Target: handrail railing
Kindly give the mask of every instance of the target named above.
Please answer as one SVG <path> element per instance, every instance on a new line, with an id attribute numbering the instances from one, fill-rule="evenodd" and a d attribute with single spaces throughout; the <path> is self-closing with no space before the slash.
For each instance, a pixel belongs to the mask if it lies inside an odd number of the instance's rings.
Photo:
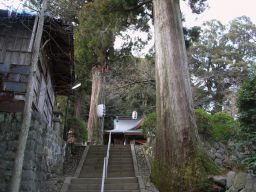
<path id="1" fill-rule="evenodd" d="M 104 157 L 103 170 L 102 177 L 101 188 L 101 192 L 104 192 L 105 179 L 106 175 L 106 157 Z"/>
<path id="2" fill-rule="evenodd" d="M 111 143 L 111 132 L 109 132 L 109 137 L 107 151 L 106 156 L 104 158 L 103 168 L 102 175 L 101 190 L 101 192 L 104 192 L 105 182 L 106 176 L 107 178 L 108 166 L 109 158 L 109 154 Z"/>

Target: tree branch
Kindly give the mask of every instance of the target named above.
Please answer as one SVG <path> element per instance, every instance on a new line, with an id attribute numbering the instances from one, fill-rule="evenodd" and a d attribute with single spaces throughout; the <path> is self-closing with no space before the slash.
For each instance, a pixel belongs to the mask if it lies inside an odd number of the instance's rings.
<path id="1" fill-rule="evenodd" d="M 137 5 L 133 7 L 131 7 L 125 8 L 125 11 L 132 11 L 137 9 L 143 6 L 143 5 L 151 3 L 152 5 L 152 0 L 145 0 L 144 2 L 140 3 Z"/>
<path id="2" fill-rule="evenodd" d="M 149 80 L 135 81 L 126 83 L 126 84 L 119 86 L 117 86 L 117 89 L 128 87 L 129 87 L 136 84 L 150 84 L 155 85 L 155 80 L 153 79 L 149 79 Z"/>

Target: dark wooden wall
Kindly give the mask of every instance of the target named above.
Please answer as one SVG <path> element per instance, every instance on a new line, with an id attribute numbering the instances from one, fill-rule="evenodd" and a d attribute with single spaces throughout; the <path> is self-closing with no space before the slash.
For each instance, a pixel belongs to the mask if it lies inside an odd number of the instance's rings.
<path id="1" fill-rule="evenodd" d="M 28 50 L 31 38 L 33 23 L 27 24 L 23 22 L 16 21 L 14 22 L 5 22 L 0 23 L 0 85 L 1 83 L 0 92 L 0 111 L 15 112 L 23 111 L 25 96 L 26 88 L 28 80 L 28 76 L 30 68 L 31 60 L 31 54 Z M 35 77 L 33 81 L 34 91 L 34 97 L 33 108 L 41 113 L 50 124 L 52 120 L 52 114 L 53 108 L 55 104 L 55 98 L 52 79 L 52 75 L 50 68 L 48 64 L 48 57 L 45 55 L 43 49 L 38 63 Z"/>

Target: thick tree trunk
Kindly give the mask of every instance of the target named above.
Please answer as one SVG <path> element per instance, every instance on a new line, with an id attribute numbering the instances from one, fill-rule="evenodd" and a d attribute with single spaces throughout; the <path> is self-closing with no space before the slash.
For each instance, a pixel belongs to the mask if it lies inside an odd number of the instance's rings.
<path id="1" fill-rule="evenodd" d="M 92 71 L 92 84 L 91 95 L 90 108 L 88 121 L 87 125 L 88 135 L 88 142 L 98 142 L 99 137 L 97 129 L 99 125 L 98 124 L 98 119 L 96 113 L 96 108 L 99 103 L 100 92 L 101 90 L 102 84 L 101 73 L 99 69 L 97 68 L 93 68 Z"/>
<path id="2" fill-rule="evenodd" d="M 214 106 L 213 113 L 222 112 L 222 110 L 224 103 L 225 95 L 225 91 L 222 85 L 216 82 L 216 94 L 214 96 L 214 103 L 215 101 Z"/>
<path id="3" fill-rule="evenodd" d="M 81 92 L 80 95 L 78 95 L 75 101 L 74 110 L 74 114 L 76 118 L 80 118 L 81 116 L 81 112 L 83 99 L 83 95 Z"/>
<path id="4" fill-rule="evenodd" d="M 154 0 L 154 16 L 155 38 L 156 60 L 157 117 L 157 129 L 155 153 L 155 161 L 152 176 L 154 181 L 161 191 L 168 191 L 183 192 L 191 190 L 191 186 L 194 181 L 193 175 L 196 177 L 197 166 L 200 166 L 195 157 L 197 154 L 199 140 L 193 113 L 192 97 L 185 45 L 181 21 L 181 16 L 179 4 L 179 0 Z"/>

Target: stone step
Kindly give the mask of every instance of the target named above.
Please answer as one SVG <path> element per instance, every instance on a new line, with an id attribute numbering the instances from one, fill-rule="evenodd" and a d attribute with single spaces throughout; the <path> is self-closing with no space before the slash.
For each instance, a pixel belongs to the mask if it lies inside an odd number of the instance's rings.
<path id="1" fill-rule="evenodd" d="M 84 177 L 88 177 L 92 178 L 93 177 L 94 178 L 101 177 L 102 173 L 102 170 L 96 170 L 90 169 L 92 170 L 88 170 L 85 172 L 81 172 L 79 176 L 80 178 Z"/>
<path id="2" fill-rule="evenodd" d="M 123 168 L 128 167 L 133 168 L 134 167 L 132 163 L 133 162 L 131 162 L 126 164 L 124 163 L 109 163 L 108 167 L 114 167 L 112 168 L 118 167 Z"/>
<path id="3" fill-rule="evenodd" d="M 121 150 L 117 151 L 110 151 L 110 154 L 131 154 L 131 151 L 124 151 Z"/>
<path id="4" fill-rule="evenodd" d="M 85 159 L 85 163 L 87 161 L 103 161 L 103 160 L 105 156 L 98 157 L 96 156 L 97 157 L 93 156 L 87 156 L 86 161 Z"/>
<path id="5" fill-rule="evenodd" d="M 131 154 L 131 152 L 129 151 L 122 151 L 118 150 L 120 151 L 110 151 L 110 154 Z"/>
<path id="6" fill-rule="evenodd" d="M 131 150 L 130 146 L 121 146 L 123 145 L 118 146 L 114 145 L 116 146 L 111 146 L 109 162 L 108 173 L 108 177 L 105 182 L 105 192 L 139 192 L 139 186 L 138 181 L 135 175 Z M 68 192 L 80 192 L 84 191 L 89 192 L 99 192 L 100 190 L 103 165 L 103 161 L 106 154 L 107 146 L 90 146 L 88 153 L 81 171 L 79 177 L 80 178 L 72 179 L 70 187 Z"/>
<path id="7" fill-rule="evenodd" d="M 121 170 L 119 169 L 109 169 L 108 171 L 108 175 L 110 173 L 121 173 L 122 171 L 123 174 L 128 173 L 133 173 L 134 174 L 134 170 L 132 169 L 127 169 L 119 171 Z M 135 175 L 133 175 L 133 176 L 134 176 Z"/>
<path id="8" fill-rule="evenodd" d="M 114 159 L 111 155 L 109 159 L 111 161 L 123 161 L 132 160 L 132 157 L 114 157 Z"/>
<path id="9" fill-rule="evenodd" d="M 89 164 L 85 165 L 82 169 L 82 170 L 93 169 L 99 169 L 103 168 L 103 164 Z"/>
<path id="10" fill-rule="evenodd" d="M 133 162 L 130 158 L 129 160 L 116 160 L 112 161 L 114 160 L 109 160 L 109 166 L 112 165 L 126 165 L 133 164 Z"/>
<path id="11" fill-rule="evenodd" d="M 111 147 L 110 150 L 110 152 L 130 152 L 130 147 L 128 148 L 115 148 Z"/>
<path id="12" fill-rule="evenodd" d="M 108 177 L 134 177 L 135 175 L 135 173 L 133 172 L 124 173 L 120 172 L 115 172 L 113 173 L 109 172 L 108 175 Z"/>
<path id="13" fill-rule="evenodd" d="M 105 151 L 104 153 L 89 153 L 88 152 L 87 157 L 102 157 L 106 156 L 106 155 Z"/>
<path id="14" fill-rule="evenodd" d="M 116 169 L 120 170 L 121 171 L 125 170 L 134 169 L 134 166 L 132 165 L 128 166 L 130 165 L 126 166 L 128 165 L 109 165 L 108 168 L 109 170 Z"/>
<path id="15" fill-rule="evenodd" d="M 138 181 L 136 177 L 124 177 L 122 178 L 107 178 L 105 182 L 106 183 L 137 183 Z M 100 183 L 101 185 L 101 178 L 76 178 L 71 180 L 71 184 L 80 184 L 89 183 L 87 184 L 92 183 Z"/>
<path id="16" fill-rule="evenodd" d="M 101 157 L 104 156 L 102 157 L 106 156 L 106 153 L 105 152 L 101 153 L 89 153 L 88 152 L 87 157 Z"/>
<path id="17" fill-rule="evenodd" d="M 109 173 L 118 173 L 122 174 L 129 173 L 134 173 L 134 170 L 133 169 L 127 170 L 120 170 L 116 169 L 116 170 L 109 169 L 108 172 Z"/>
<path id="18" fill-rule="evenodd" d="M 133 167 L 132 161 L 131 163 L 130 161 L 126 163 L 120 163 L 116 162 L 112 163 L 114 162 L 109 162 L 108 166 L 111 167 L 118 167 L 116 166 L 125 167 Z"/>
<path id="19" fill-rule="evenodd" d="M 111 165 L 115 166 L 117 165 L 124 166 L 128 165 L 126 166 L 133 165 L 133 162 L 129 160 L 130 161 L 124 161 L 120 162 L 116 161 L 116 162 L 111 161 L 113 162 L 109 161 L 109 166 L 113 166 Z"/>
<path id="20" fill-rule="evenodd" d="M 134 168 L 133 164 L 131 163 L 129 164 L 109 164 L 108 168 L 110 169 L 114 169 L 117 168 L 121 170 L 123 169 Z"/>
<path id="21" fill-rule="evenodd" d="M 89 178 L 95 177 L 93 178 L 101 177 L 102 173 L 102 170 L 99 170 L 89 169 L 85 172 L 81 172 L 79 176 L 80 178 L 85 177 L 91 177 Z M 129 176 L 134 176 L 134 169 L 132 168 L 130 169 L 108 169 L 108 173 L 120 173 L 122 175 L 129 173 Z M 130 173 L 133 173 L 133 175 L 130 175 Z"/>
<path id="22" fill-rule="evenodd" d="M 102 172 L 102 169 L 95 169 L 91 168 L 93 169 L 86 169 L 85 171 L 81 171 L 80 175 L 85 175 L 97 173 L 97 174 Z"/>
<path id="23" fill-rule="evenodd" d="M 111 154 L 110 154 L 109 158 L 114 158 L 112 159 L 117 158 L 132 158 L 132 155 L 130 154 L 113 154 L 115 155 Z"/>
<path id="24" fill-rule="evenodd" d="M 87 156 L 94 155 L 105 155 L 106 153 L 106 151 L 89 151 L 92 149 L 88 149 L 90 150 L 88 151 Z"/>
<path id="25" fill-rule="evenodd" d="M 79 178 L 101 178 L 102 174 L 102 172 L 98 172 L 100 173 L 91 173 L 81 174 L 80 173 Z"/>
<path id="26" fill-rule="evenodd" d="M 102 162 L 103 161 L 105 156 L 97 157 L 93 156 L 95 157 L 92 156 L 88 156 L 90 157 L 87 157 L 85 161 L 84 162 L 84 163 L 89 162 L 93 162 L 91 161 L 96 162 Z"/>
<path id="27" fill-rule="evenodd" d="M 104 192 L 140 192 L 140 190 L 112 190 L 114 189 L 109 190 L 105 189 Z M 83 189 L 79 190 L 70 190 L 67 192 L 85 192 L 85 190 Z M 86 190 L 86 192 L 99 192 L 99 190 Z"/>
<path id="28" fill-rule="evenodd" d="M 111 145 L 111 149 L 121 148 L 124 149 L 130 149 L 130 145 L 125 145 L 127 146 L 121 145 Z"/>
<path id="29" fill-rule="evenodd" d="M 108 146 L 106 145 L 90 145 L 90 148 L 95 148 L 99 149 L 103 148 L 107 149 Z"/>
<path id="30" fill-rule="evenodd" d="M 139 184 L 137 183 L 109 183 L 105 183 L 105 189 L 108 190 L 138 190 L 139 188 Z M 86 191 L 87 190 L 100 190 L 101 186 L 100 182 L 99 184 L 75 184 L 74 186 L 72 183 L 69 189 L 72 190 L 80 190 L 82 189 Z"/>
<path id="31" fill-rule="evenodd" d="M 123 171 L 126 170 L 132 169 L 134 168 L 133 164 L 126 164 L 128 165 L 124 164 L 123 165 L 121 164 L 109 164 L 108 167 L 109 170 L 114 169 L 118 169 Z M 103 166 L 103 165 L 87 165 L 83 167 L 81 171 L 82 172 L 84 172 L 90 170 L 102 170 Z"/>

